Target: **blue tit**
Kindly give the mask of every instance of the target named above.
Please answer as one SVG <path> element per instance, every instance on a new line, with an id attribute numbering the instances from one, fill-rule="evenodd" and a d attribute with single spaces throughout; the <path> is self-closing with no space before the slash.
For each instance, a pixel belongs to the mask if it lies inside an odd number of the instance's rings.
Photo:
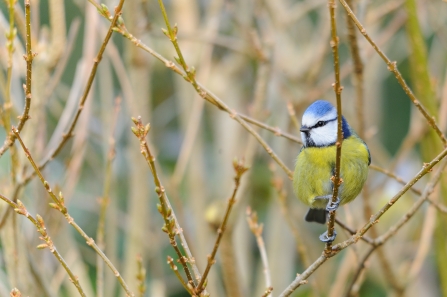
<path id="1" fill-rule="evenodd" d="M 306 222 L 326 223 L 327 212 L 337 209 L 339 205 L 347 203 L 355 199 L 360 192 L 367 178 L 369 165 L 371 161 L 370 153 L 366 144 L 352 129 L 343 116 L 342 121 L 343 141 L 342 145 L 340 175 L 343 181 L 340 186 L 336 204 L 332 204 L 333 183 L 330 179 L 335 173 L 337 129 L 337 110 L 330 102 L 319 100 L 311 104 L 304 113 L 302 119 L 301 134 L 303 145 L 298 155 L 294 172 L 293 185 L 294 191 L 297 197 L 310 208 L 305 217 Z M 331 242 L 335 239 L 336 232 L 333 237 L 327 237 L 327 231 L 320 236 L 320 241 Z"/>

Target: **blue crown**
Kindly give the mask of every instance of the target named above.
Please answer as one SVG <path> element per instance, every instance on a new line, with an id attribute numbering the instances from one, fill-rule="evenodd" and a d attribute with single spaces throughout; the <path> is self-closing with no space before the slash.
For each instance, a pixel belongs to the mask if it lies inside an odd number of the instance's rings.
<path id="1" fill-rule="evenodd" d="M 335 108 L 330 102 L 323 100 L 318 100 L 313 103 L 306 109 L 305 113 L 309 113 L 315 115 L 316 117 L 320 117 L 326 114 Z"/>

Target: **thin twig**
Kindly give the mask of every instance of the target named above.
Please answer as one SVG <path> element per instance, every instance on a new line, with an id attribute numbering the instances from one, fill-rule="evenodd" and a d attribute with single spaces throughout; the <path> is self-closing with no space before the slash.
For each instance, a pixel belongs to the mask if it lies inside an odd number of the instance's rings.
<path id="1" fill-rule="evenodd" d="M 228 113 L 232 119 L 236 120 L 240 124 L 251 134 L 253 135 L 266 151 L 279 165 L 286 173 L 291 180 L 293 177 L 293 173 L 254 129 L 246 122 L 245 118 L 225 104 L 222 100 L 195 80 L 195 69 L 189 69 L 186 73 L 179 68 L 173 62 L 168 60 L 158 53 L 153 50 L 129 33 L 123 24 L 120 24 L 120 26 L 113 29 L 118 32 L 128 39 L 138 47 L 146 51 L 165 64 L 165 66 L 181 76 L 187 81 L 192 84 L 196 91 L 200 96 L 220 109 Z M 170 39 L 176 42 L 176 27 L 171 30 L 172 38 L 168 31 L 165 31 Z M 275 132 L 279 135 L 286 135 L 277 129 L 270 127 L 269 131 Z M 262 124 L 261 127 L 265 128 L 267 125 Z M 295 142 L 300 142 L 296 137 Z M 292 140 L 293 136 L 288 138 Z"/>
<path id="2" fill-rule="evenodd" d="M 43 220 L 41 216 L 37 214 L 35 218 L 28 212 L 23 203 L 19 199 L 16 203 L 4 196 L 0 194 L 0 199 L 4 201 L 17 213 L 25 217 L 34 224 L 37 230 L 41 235 L 40 239 L 44 241 L 44 243 L 37 246 L 38 249 L 48 249 L 56 258 L 61 264 L 66 271 L 70 279 L 70 280 L 77 289 L 80 295 L 84 297 L 86 296 L 79 282 L 78 277 L 76 277 L 63 258 L 57 250 L 52 240 L 48 234 Z"/>
<path id="3" fill-rule="evenodd" d="M 110 191 L 112 175 L 112 163 L 115 157 L 115 143 L 114 134 L 120 107 L 121 98 L 117 98 L 115 102 L 115 109 L 113 118 L 112 123 L 111 134 L 109 138 L 109 150 L 107 156 L 105 171 L 103 194 L 99 201 L 100 207 L 99 219 L 98 224 L 96 240 L 98 245 L 101 249 L 105 249 L 104 237 L 105 231 L 105 224 L 107 209 L 110 199 Z M 97 260 L 97 277 L 96 281 L 97 297 L 101 297 L 104 296 L 104 263 L 98 255 Z"/>
<path id="4" fill-rule="evenodd" d="M 132 118 L 132 120 L 137 127 L 132 127 L 132 131 L 139 140 L 141 152 L 149 166 L 154 180 L 155 188 L 160 204 L 156 205 L 158 210 L 162 216 L 165 222 L 162 230 L 167 233 L 170 240 L 170 244 L 174 249 L 185 272 L 189 284 L 195 289 L 195 284 L 188 267 L 187 263 L 192 261 L 192 258 L 188 255 L 189 259 L 183 255 L 177 244 L 175 237 L 178 234 L 182 234 L 181 228 L 178 223 L 172 208 L 169 202 L 163 186 L 158 176 L 157 170 L 155 166 L 155 158 L 152 154 L 147 143 L 146 138 L 150 128 L 150 124 L 143 125 L 140 116 L 138 119 Z M 183 246 L 186 251 L 185 245 Z"/>
<path id="5" fill-rule="evenodd" d="M 26 55 L 23 56 L 26 62 L 26 69 L 25 92 L 25 104 L 23 112 L 21 116 L 19 116 L 19 122 L 17 128 L 20 134 L 20 132 L 23 128 L 27 120 L 30 119 L 29 113 L 31 102 L 31 90 L 32 68 L 32 63 L 34 58 L 37 54 L 32 52 L 31 35 L 31 9 L 30 0 L 25 0 L 25 6 L 26 28 Z M 16 136 L 8 130 L 8 135 L 2 147 L 0 147 L 0 157 L 13 145 L 16 139 Z M 13 11 L 12 18 L 14 14 L 14 10 L 12 6 L 12 13 Z M 14 38 L 14 35 L 9 37 Z M 11 6 L 10 9 L 11 12 Z"/>
<path id="6" fill-rule="evenodd" d="M 216 98 L 216 96 L 210 96 L 210 92 L 205 90 L 196 80 L 194 67 L 189 68 L 184 58 L 177 41 L 177 35 L 178 29 L 177 25 L 171 26 L 162 0 L 158 0 L 167 28 L 167 30 L 163 30 L 163 32 L 171 41 L 179 58 L 175 58 L 177 62 L 181 65 L 186 75 L 183 75 L 184 79 L 190 83 L 201 97 L 210 102 L 214 102 L 216 106 L 228 112 L 230 116 L 240 123 L 243 127 L 255 137 L 269 154 L 281 167 L 288 175 L 292 180 L 293 176 L 293 172 L 285 165 L 256 131 L 251 127 L 237 114 L 221 101 Z M 171 66 L 175 66 L 173 62 Z"/>
<path id="7" fill-rule="evenodd" d="M 430 181 L 426 186 L 421 196 L 413 205 L 407 213 L 394 225 L 389 228 L 387 232 L 382 235 L 374 240 L 376 247 L 378 247 L 386 243 L 386 241 L 396 234 L 400 228 L 404 225 L 413 217 L 416 212 L 422 205 L 426 201 L 427 201 L 430 195 L 434 190 L 434 188 L 439 181 L 442 173 L 444 169 L 447 164 L 445 161 L 438 167 L 437 171 Z M 403 294 L 404 290 L 405 290 L 405 286 L 396 286 L 396 282 L 393 287 L 396 289 L 399 294 Z"/>
<path id="8" fill-rule="evenodd" d="M 303 237 L 301 236 L 295 223 L 296 219 L 292 217 L 292 216 L 287 205 L 287 193 L 283 188 L 284 180 L 276 176 L 272 181 L 273 186 L 276 190 L 278 194 L 278 199 L 280 204 L 280 208 L 284 218 L 289 227 L 292 232 L 296 245 L 296 249 L 304 267 L 307 267 L 311 265 L 311 263 L 307 247 L 304 243 Z M 314 280 L 309 283 L 312 287 L 313 292 L 313 296 L 318 296 L 319 288 L 318 283 Z M 273 174 L 275 174 L 276 170 L 272 170 Z"/>
<path id="9" fill-rule="evenodd" d="M 337 34 L 335 15 L 335 9 L 336 7 L 335 0 L 329 0 L 328 7 L 329 5 L 329 9 L 331 24 L 331 41 L 330 43 L 332 50 L 334 62 L 334 71 L 335 79 L 334 90 L 336 95 L 337 119 L 337 140 L 335 144 L 336 148 L 336 156 L 334 174 L 331 179 L 333 183 L 333 192 L 331 202 L 332 205 L 337 201 L 339 193 L 339 186 L 343 181 L 340 176 L 341 156 L 341 151 L 343 139 L 342 122 L 342 117 L 341 94 L 343 88 L 340 83 L 340 70 L 338 49 L 339 41 Z M 336 211 L 337 210 L 329 211 L 329 219 L 327 225 L 327 235 L 330 239 L 334 234 L 334 227 Z M 325 252 L 327 255 L 331 253 L 332 241 L 328 241 L 325 248 Z"/>
<path id="10" fill-rule="evenodd" d="M 353 84 L 355 88 L 356 97 L 355 100 L 355 108 L 357 120 L 357 128 L 356 130 L 360 138 L 364 139 L 365 128 L 364 107 L 364 91 L 363 62 L 360 55 L 360 51 L 356 32 L 355 27 L 353 22 L 350 18 L 346 18 L 347 23 L 348 35 L 348 42 L 352 58 L 353 64 Z M 352 0 L 347 0 L 348 5 L 352 5 Z"/>
<path id="11" fill-rule="evenodd" d="M 20 291 L 16 288 L 13 288 L 10 293 L 10 297 L 22 297 L 22 295 Z"/>
<path id="12" fill-rule="evenodd" d="M 225 231 L 231 210 L 236 201 L 236 195 L 240 185 L 240 180 L 242 176 L 248 169 L 248 167 L 245 167 L 243 162 L 236 159 L 233 162 L 233 166 L 236 174 L 234 178 L 235 184 L 232 195 L 229 199 L 228 202 L 224 217 L 220 226 L 217 231 L 217 237 L 213 249 L 211 253 L 208 257 L 207 265 L 200 281 L 197 287 L 197 293 L 200 294 L 205 288 L 205 283 L 207 279 L 208 274 L 212 266 L 215 262 L 215 256 L 217 252 L 220 242 Z"/>
<path id="13" fill-rule="evenodd" d="M 431 198 L 429 197 L 427 200 L 430 204 L 434 206 L 436 209 L 442 213 L 447 214 L 447 206 L 444 205 L 437 201 L 435 201 Z"/>
<path id="14" fill-rule="evenodd" d="M 306 246 L 304 244 L 302 238 L 298 229 L 295 225 L 295 220 L 290 213 L 289 209 L 287 205 L 287 194 L 283 186 L 284 182 L 281 178 L 277 177 L 272 180 L 273 187 L 277 190 L 278 195 L 278 199 L 280 204 L 280 208 L 284 218 L 290 229 L 291 230 L 295 240 L 296 246 L 297 251 L 302 262 L 305 267 L 309 266 L 311 264 Z"/>
<path id="15" fill-rule="evenodd" d="M 8 0 L 7 3 L 9 11 L 9 32 L 6 33 L 6 47 L 8 51 L 7 70 L 7 74 L 5 91 L 5 95 L 3 107 L 4 112 L 1 113 L 1 117 L 6 132 L 7 130 L 8 135 L 7 139 L 10 138 L 11 120 L 11 111 L 13 108 L 11 97 L 12 71 L 13 69 L 13 56 L 15 49 L 14 44 L 14 40 L 16 36 L 15 23 L 15 19 L 14 15 L 15 11 L 14 6 L 16 4 L 16 0 Z M 11 145 L 11 150 L 10 154 L 11 158 L 11 172 L 12 186 L 15 186 L 17 173 L 19 166 L 19 161 L 17 155 L 17 151 L 15 146 Z"/>
<path id="16" fill-rule="evenodd" d="M 409 128 L 407 133 L 403 139 L 398 149 L 395 154 L 396 157 L 387 165 L 388 171 L 393 172 L 396 168 L 399 163 L 406 158 L 418 143 L 425 138 L 429 131 L 431 131 L 429 126 L 424 125 L 424 119 L 416 109 L 412 109 L 411 111 Z M 385 180 L 376 187 L 378 188 L 383 188 L 385 183 L 389 180 Z"/>
<path id="17" fill-rule="evenodd" d="M 432 246 L 436 224 L 437 218 L 438 216 L 436 215 L 437 209 L 433 207 L 427 207 L 426 211 L 423 215 L 424 217 L 424 221 L 422 224 L 420 236 L 418 246 L 414 254 L 414 258 L 411 262 L 410 268 L 408 269 L 408 273 L 404 281 L 405 285 L 409 285 L 420 272 L 425 261 L 430 252 L 430 247 Z M 439 197 L 441 192 L 439 188 L 435 189 L 434 194 Z"/>
<path id="18" fill-rule="evenodd" d="M 437 184 L 440 179 L 444 169 L 447 164 L 444 160 L 438 167 L 436 172 L 430 181 L 426 186 L 421 196 L 412 206 L 402 218 L 394 225 L 389 228 L 387 232 L 375 239 L 375 243 L 378 245 L 382 245 L 389 239 L 404 225 L 411 219 L 416 212 L 428 198 L 430 194 L 434 191 L 434 188 Z"/>
<path id="19" fill-rule="evenodd" d="M 272 284 L 267 254 L 264 241 L 262 237 L 263 225 L 258 223 L 258 218 L 256 212 L 252 212 L 251 208 L 247 207 L 246 213 L 246 217 L 249 227 L 251 231 L 255 236 L 260 254 L 263 266 L 263 270 L 265 281 L 265 285 L 268 289 L 265 293 L 270 292 L 266 295 L 264 294 L 265 297 L 269 296 L 273 289 Z"/>
<path id="20" fill-rule="evenodd" d="M 300 125 L 297 120 L 295 110 L 293 105 L 291 101 L 287 101 L 287 107 L 290 118 L 296 130 L 299 131 L 300 129 Z"/>
<path id="21" fill-rule="evenodd" d="M 333 252 L 336 252 L 349 246 L 357 242 L 374 224 L 378 223 L 379 218 L 393 205 L 412 187 L 424 176 L 431 171 L 434 166 L 444 159 L 447 154 L 447 149 L 444 149 L 441 153 L 436 156 L 432 161 L 428 163 L 424 163 L 422 169 L 417 173 L 415 177 L 408 182 L 395 196 L 374 215 L 370 218 L 369 222 L 364 225 L 357 233 L 347 240 L 336 245 L 332 249 Z"/>
<path id="22" fill-rule="evenodd" d="M 376 165 L 372 164 L 370 164 L 370 168 L 377 171 L 382 173 L 392 178 L 402 185 L 408 184 L 403 179 L 391 172 Z M 421 195 L 422 193 L 421 191 L 413 187 L 409 189 L 414 193 L 418 195 Z"/>
<path id="23" fill-rule="evenodd" d="M 270 296 L 271 292 L 272 294 L 273 288 L 274 287 L 268 287 L 264 293 L 261 297 L 265 297 Z"/>
<path id="24" fill-rule="evenodd" d="M 71 23 L 67 38 L 67 43 L 65 48 L 63 54 L 58 62 L 52 75 L 48 82 L 48 85 L 44 91 L 43 98 L 50 98 L 56 88 L 59 84 L 68 62 L 74 47 L 81 23 L 80 18 L 77 18 Z"/>
<path id="25" fill-rule="evenodd" d="M 422 169 L 385 205 L 374 215 L 370 219 L 370 221 L 363 226 L 359 231 L 347 240 L 333 246 L 330 254 L 326 254 L 325 252 L 301 274 L 278 296 L 283 297 L 289 296 L 299 287 L 307 282 L 307 278 L 312 274 L 330 257 L 334 256 L 347 247 L 358 242 L 363 235 L 375 224 L 379 222 L 379 218 L 411 188 L 417 182 L 424 176 L 431 171 L 434 166 L 447 156 L 447 149 L 445 149 L 429 163 L 425 163 Z"/>
<path id="26" fill-rule="evenodd" d="M 57 145 L 40 163 L 39 168 L 40 170 L 44 169 L 47 164 L 56 157 L 68 141 L 72 136 L 78 120 L 84 108 L 85 103 L 90 92 L 97 70 L 98 66 L 102 59 L 105 50 L 114 30 L 115 25 L 120 17 L 122 12 L 122 8 L 125 0 L 120 0 L 119 4 L 115 9 L 115 14 L 112 18 L 109 12 L 105 6 L 100 9 L 103 15 L 107 15 L 108 20 L 111 22 L 109 29 L 95 59 L 85 88 L 80 100 L 77 111 L 73 119 L 68 128 L 67 132 L 63 133 L 60 141 Z M 22 187 L 28 183 L 34 175 L 34 173 L 30 173 L 32 174 L 27 175 L 19 185 L 18 183 L 18 188 Z M 18 190 L 16 188 L 16 193 Z"/>
<path id="27" fill-rule="evenodd" d="M 345 296 L 348 297 L 352 296 L 352 292 L 356 284 L 362 273 L 365 269 L 366 267 L 366 263 L 369 258 L 373 253 L 376 250 L 377 246 L 372 246 L 368 251 L 362 258 L 359 263 L 351 281 L 350 285 L 348 287 L 347 292 Z"/>
<path id="28" fill-rule="evenodd" d="M 138 269 L 136 277 L 138 282 L 138 289 L 139 297 L 143 297 L 145 296 L 146 288 L 146 283 L 145 285 L 146 277 L 146 269 L 144 268 L 143 261 L 141 255 L 137 255 L 137 263 Z"/>
<path id="29" fill-rule="evenodd" d="M 397 33 L 405 23 L 406 18 L 405 15 L 397 14 L 390 22 L 386 29 L 382 34 L 378 40 L 377 44 L 382 45 L 387 43 L 390 39 L 396 35 L 396 31 Z M 316 100 L 325 94 L 330 87 L 333 80 L 332 74 L 326 77 L 318 82 L 305 97 L 310 101 Z M 352 72 L 352 65 L 347 60 L 340 69 L 340 79 L 342 80 Z M 368 47 L 365 51 L 365 59 L 369 59 L 371 57 L 374 50 L 370 50 Z"/>
<path id="30" fill-rule="evenodd" d="M 311 264 L 302 274 L 297 274 L 297 276 L 293 282 L 278 296 L 281 297 L 285 297 L 289 296 L 300 286 L 308 283 L 307 278 L 312 274 L 323 264 L 329 259 L 325 253 L 326 252 L 323 252 L 318 259 Z"/>
<path id="31" fill-rule="evenodd" d="M 264 123 L 250 117 L 241 113 L 235 112 L 237 114 L 244 120 L 247 122 L 257 126 L 261 128 L 274 133 L 274 135 L 279 137 L 283 137 L 289 140 L 297 143 L 302 144 L 302 140 L 288 133 L 282 131 L 280 128 L 267 125 Z"/>
<path id="32" fill-rule="evenodd" d="M 193 288 L 185 282 L 183 278 L 180 274 L 177 267 L 174 263 L 173 258 L 169 256 L 167 256 L 167 262 L 171 269 L 174 273 L 179 281 L 187 292 L 192 296 L 194 296 L 194 291 L 193 293 L 194 288 Z"/>
<path id="33" fill-rule="evenodd" d="M 405 0 L 398 0 L 396 1 L 388 2 L 384 2 L 384 3 L 373 10 L 365 16 L 365 23 L 374 24 L 376 24 L 382 17 L 389 16 L 396 10 L 400 8 L 404 3 Z"/>
<path id="34" fill-rule="evenodd" d="M 401 74 L 397 68 L 397 63 L 390 60 L 376 44 L 368 34 L 363 26 L 357 18 L 350 7 L 345 0 L 339 0 L 342 5 L 345 9 L 348 15 L 353 21 L 358 28 L 361 33 L 367 40 L 385 62 L 388 66 L 388 70 L 392 72 L 405 92 L 409 97 L 412 102 L 425 118 L 430 126 L 431 126 L 438 135 L 442 142 L 445 148 L 447 145 L 447 140 L 445 136 L 440 129 L 436 123 L 435 118 L 429 114 L 429 113 L 419 100 L 416 97 L 410 88 L 406 83 Z"/>
<path id="35" fill-rule="evenodd" d="M 352 235 L 356 234 L 357 232 L 358 231 L 354 230 L 345 224 L 341 221 L 339 219 L 335 218 L 335 223 Z M 374 246 L 375 244 L 374 240 L 366 236 L 362 236 L 361 239 L 362 240 L 367 243 Z"/>
<path id="36" fill-rule="evenodd" d="M 67 210 L 62 192 L 59 192 L 59 198 L 55 195 L 49 184 L 45 179 L 40 170 L 38 166 L 35 162 L 20 136 L 18 130 L 14 127 L 11 129 L 18 139 L 27 158 L 31 164 L 40 180 L 50 196 L 53 201 L 50 206 L 55 209 L 62 213 L 69 224 L 73 226 L 78 233 L 86 240 L 87 245 L 91 246 L 95 251 L 103 260 L 107 264 L 114 274 L 123 288 L 129 296 L 134 296 L 134 293 L 132 293 L 124 280 L 118 271 L 113 264 L 107 257 L 104 253 L 98 246 L 92 238 L 88 236 L 80 226 L 76 223 Z"/>

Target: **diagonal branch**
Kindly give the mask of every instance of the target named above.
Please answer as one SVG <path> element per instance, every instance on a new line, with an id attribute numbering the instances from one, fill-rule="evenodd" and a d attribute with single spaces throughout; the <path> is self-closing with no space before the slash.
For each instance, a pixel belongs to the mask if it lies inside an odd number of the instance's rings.
<path id="1" fill-rule="evenodd" d="M 340 243 L 333 246 L 330 254 L 323 252 L 321 256 L 313 263 L 301 274 L 299 274 L 296 278 L 278 297 L 283 297 L 290 296 L 296 289 L 302 285 L 307 283 L 307 278 L 311 275 L 325 262 L 330 258 L 334 256 L 347 247 L 358 242 L 363 235 L 375 224 L 379 222 L 379 218 L 411 188 L 424 176 L 428 173 L 432 171 L 432 168 L 447 156 L 447 147 L 429 163 L 424 163 L 423 167 L 395 196 L 374 215 L 370 219 L 370 221 L 363 226 L 359 231 L 348 239 Z"/>
<path id="2" fill-rule="evenodd" d="M 7 203 L 15 212 L 27 218 L 30 222 L 34 224 L 37 230 L 41 235 L 40 239 L 45 242 L 36 247 L 42 249 L 48 248 L 49 250 L 56 258 L 61 264 L 66 271 L 70 279 L 70 280 L 77 289 L 80 295 L 84 297 L 86 296 L 80 284 L 78 278 L 74 274 L 58 251 L 54 245 L 52 240 L 48 234 L 43 220 L 41 216 L 37 214 L 35 218 L 28 212 L 23 203 L 19 199 L 16 203 L 4 196 L 0 194 L 0 199 Z"/>
<path id="3" fill-rule="evenodd" d="M 146 137 L 150 129 L 150 124 L 144 125 L 143 124 L 140 117 L 137 118 L 139 119 L 131 118 L 136 127 L 132 127 L 132 131 L 140 142 L 140 146 L 141 152 L 149 166 L 154 180 L 155 188 L 160 203 L 156 206 L 163 218 L 165 223 L 162 229 L 169 237 L 171 245 L 174 249 L 184 270 L 188 280 L 188 284 L 192 286 L 195 290 L 195 284 L 188 266 L 187 263 L 191 263 L 192 267 L 195 267 L 192 255 L 184 238 L 182 238 L 183 234 L 181 228 L 170 204 L 164 188 L 158 176 L 157 170 L 155 166 L 155 158 L 152 154 L 146 141 Z M 176 241 L 175 236 L 179 233 L 182 245 L 186 252 L 188 257 L 184 257 Z"/>
<path id="4" fill-rule="evenodd" d="M 64 197 L 61 191 L 58 196 L 54 193 L 49 184 L 45 179 L 37 164 L 36 164 L 29 151 L 22 140 L 18 131 L 14 126 L 12 130 L 18 139 L 27 158 L 31 164 L 45 189 L 48 193 L 53 202 L 48 205 L 62 213 L 69 224 L 73 226 L 76 231 L 85 239 L 87 244 L 98 254 L 109 267 L 110 269 L 116 277 L 128 296 L 132 297 L 135 295 L 131 291 L 119 272 L 110 260 L 98 246 L 92 238 L 88 236 L 82 228 L 74 221 L 73 217 L 69 214 L 65 204 Z"/>
<path id="5" fill-rule="evenodd" d="M 368 34 L 363 26 L 357 18 L 350 7 L 345 0 L 339 0 L 342 5 L 345 9 L 348 15 L 353 21 L 361 33 L 367 40 L 385 62 L 388 66 L 388 70 L 392 72 L 405 92 L 409 97 L 412 102 L 425 118 L 430 126 L 435 130 L 442 142 L 445 148 L 447 145 L 447 140 L 445 136 L 437 125 L 434 117 L 430 115 L 426 108 L 422 104 L 416 97 L 412 91 L 403 78 L 397 67 L 397 63 L 390 60 L 385 54 L 376 44 Z"/>
<path id="6" fill-rule="evenodd" d="M 107 8 L 103 6 L 101 11 L 103 15 L 107 15 L 111 23 L 108 31 L 101 46 L 95 59 L 85 88 L 80 100 L 77 111 L 73 119 L 68 128 L 67 132 L 63 133 L 62 137 L 58 144 L 40 163 L 39 168 L 40 170 L 44 169 L 47 164 L 57 156 L 68 141 L 72 136 L 78 120 L 84 108 L 85 103 L 92 87 L 94 78 L 95 78 L 98 66 L 102 59 L 104 52 L 113 33 L 113 29 L 121 16 L 124 0 L 120 0 L 119 4 L 115 9 L 115 14 L 112 18 Z M 16 189 L 16 192 L 22 187 L 28 183 L 35 175 L 34 171 L 33 173 L 27 175 L 19 185 L 18 183 L 18 189 Z"/>
<path id="7" fill-rule="evenodd" d="M 205 282 L 206 284 L 208 274 L 212 266 L 215 262 L 215 257 L 221 240 L 227 225 L 227 224 L 231 210 L 236 201 L 236 195 L 240 185 L 240 180 L 242 176 L 249 168 L 244 166 L 243 161 L 234 160 L 233 165 L 236 175 L 234 179 L 235 183 L 232 195 L 228 201 L 227 207 L 225 213 L 224 218 L 217 232 L 218 233 L 212 252 L 208 257 L 207 265 L 202 277 L 197 287 L 197 293 L 200 294 L 206 287 Z"/>

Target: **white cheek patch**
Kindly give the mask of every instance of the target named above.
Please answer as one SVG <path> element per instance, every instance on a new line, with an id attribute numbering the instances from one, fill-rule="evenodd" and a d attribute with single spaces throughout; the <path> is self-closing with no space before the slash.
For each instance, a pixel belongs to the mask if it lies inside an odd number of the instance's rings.
<path id="1" fill-rule="evenodd" d="M 314 128 L 310 131 L 310 137 L 316 146 L 325 146 L 330 145 L 335 143 L 337 138 L 337 121 L 329 121 L 325 126 Z"/>

